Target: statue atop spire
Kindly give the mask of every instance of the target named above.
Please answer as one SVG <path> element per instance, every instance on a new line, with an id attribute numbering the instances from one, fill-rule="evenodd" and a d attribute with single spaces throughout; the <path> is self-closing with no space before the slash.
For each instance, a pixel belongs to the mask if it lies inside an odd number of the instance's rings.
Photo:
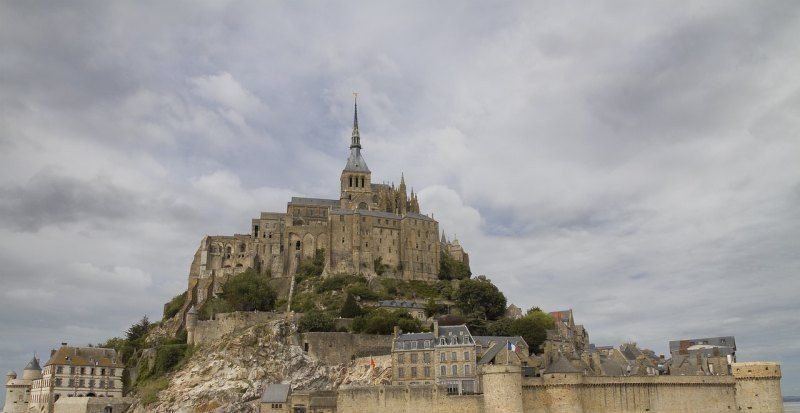
<path id="1" fill-rule="evenodd" d="M 354 121 L 351 139 L 351 149 L 356 148 L 361 149 L 360 140 L 360 136 L 358 124 L 357 111 L 357 97 L 358 93 L 354 93 Z"/>

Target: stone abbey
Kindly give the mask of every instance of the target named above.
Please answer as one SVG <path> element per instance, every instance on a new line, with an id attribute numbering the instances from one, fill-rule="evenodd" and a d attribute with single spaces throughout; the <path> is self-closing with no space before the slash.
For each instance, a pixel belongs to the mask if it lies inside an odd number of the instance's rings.
<path id="1" fill-rule="evenodd" d="M 373 276 L 380 272 L 385 276 L 411 280 L 437 280 L 439 268 L 440 254 L 445 251 L 458 261 L 468 263 L 468 257 L 457 240 L 449 241 L 440 232 L 439 223 L 431 216 L 421 214 L 418 199 L 412 188 L 409 196 L 403 175 L 397 188 L 393 184 L 373 183 L 372 173 L 363 157 L 356 102 L 349 157 L 340 177 L 339 199 L 306 198 L 294 197 L 288 202 L 286 212 L 264 212 L 252 220 L 249 234 L 204 237 L 191 265 L 188 290 L 195 305 L 200 305 L 209 297 L 222 291 L 222 287 L 229 277 L 250 268 L 276 279 L 291 279 L 301 259 L 313 258 L 318 250 L 324 254 L 323 276 L 341 273 L 352 273 Z"/>

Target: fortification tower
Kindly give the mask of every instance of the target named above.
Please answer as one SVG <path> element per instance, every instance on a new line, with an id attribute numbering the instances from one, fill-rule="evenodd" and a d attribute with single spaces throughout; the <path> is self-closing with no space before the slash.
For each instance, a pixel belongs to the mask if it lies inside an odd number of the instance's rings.
<path id="1" fill-rule="evenodd" d="M 772 362 L 746 362 L 744 363 L 733 363 L 733 374 L 735 381 L 735 397 L 738 410 L 756 413 L 780 413 L 784 412 L 780 385 L 781 373 L 780 364 Z"/>
<path id="2" fill-rule="evenodd" d="M 522 390 L 522 376 L 520 366 L 514 365 L 485 365 L 482 369 L 482 385 L 484 392 L 484 413 L 523 413 Z"/>
<path id="3" fill-rule="evenodd" d="M 186 322 L 187 340 L 187 344 L 191 345 L 195 345 L 195 332 L 198 320 L 197 310 L 193 305 L 186 314 Z"/>
<path id="4" fill-rule="evenodd" d="M 544 371 L 542 375 L 544 382 L 549 387 L 547 403 L 550 409 L 548 411 L 554 413 L 584 413 L 577 389 L 581 382 L 583 377 L 583 373 L 572 365 L 564 356 L 559 354 L 559 358 Z"/>
<path id="5" fill-rule="evenodd" d="M 341 188 L 340 207 L 346 209 L 370 209 L 370 205 L 374 204 L 376 200 L 373 200 L 371 180 L 371 172 L 361 154 L 360 134 L 358 125 L 357 112 L 357 100 L 354 104 L 354 121 L 351 139 L 350 154 L 348 158 L 347 163 L 341 175 Z"/>

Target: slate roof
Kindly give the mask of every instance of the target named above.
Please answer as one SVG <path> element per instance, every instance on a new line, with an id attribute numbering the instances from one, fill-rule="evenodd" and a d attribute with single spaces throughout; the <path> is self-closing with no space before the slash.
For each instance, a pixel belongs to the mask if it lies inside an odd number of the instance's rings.
<path id="1" fill-rule="evenodd" d="M 369 173 L 370 171 L 361 153 L 359 148 L 351 148 L 351 152 L 348 158 L 347 163 L 344 169 L 345 171 L 358 172 Z"/>
<path id="2" fill-rule="evenodd" d="M 41 368 L 39 364 L 39 360 L 37 358 L 33 357 L 32 359 L 27 365 L 24 369 L 25 370 L 41 370 Z"/>
<path id="3" fill-rule="evenodd" d="M 492 346 L 481 358 L 478 362 L 479 365 L 491 363 L 497 357 L 498 353 L 506 347 L 506 342 L 504 341 L 502 342 L 495 342 Z"/>
<path id="4" fill-rule="evenodd" d="M 426 307 L 421 304 L 412 301 L 400 300 L 382 300 L 378 302 L 378 306 L 385 308 L 404 308 L 419 309 L 423 309 Z"/>
<path id="5" fill-rule="evenodd" d="M 325 206 L 336 207 L 340 206 L 340 200 L 316 198 L 292 197 L 290 203 L 294 205 L 310 205 Z"/>
<path id="6" fill-rule="evenodd" d="M 576 368 L 562 355 L 561 355 L 558 360 L 547 368 L 544 372 L 548 374 L 553 373 L 583 373 Z"/>
<path id="7" fill-rule="evenodd" d="M 288 401 L 288 397 L 291 390 L 290 386 L 287 384 L 269 384 L 264 390 L 261 397 L 261 403 L 285 403 Z"/>
<path id="8" fill-rule="evenodd" d="M 45 365 L 65 365 L 88 366 L 94 366 L 123 368 L 125 367 L 117 357 L 117 353 L 114 349 L 87 347 L 80 347 L 62 346 L 54 353 Z"/>
<path id="9" fill-rule="evenodd" d="M 517 346 L 521 341 L 527 348 L 528 345 L 521 336 L 473 336 L 474 340 L 484 348 L 488 348 L 494 343 L 502 343 L 504 344 L 508 341 Z"/>

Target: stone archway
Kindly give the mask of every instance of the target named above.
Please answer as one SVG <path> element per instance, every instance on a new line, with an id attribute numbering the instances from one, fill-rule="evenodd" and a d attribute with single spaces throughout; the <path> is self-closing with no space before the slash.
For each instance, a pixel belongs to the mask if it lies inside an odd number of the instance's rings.
<path id="1" fill-rule="evenodd" d="M 309 233 L 303 237 L 302 244 L 302 251 L 303 257 L 308 258 L 313 258 L 315 251 L 315 244 L 316 244 L 314 236 Z"/>

